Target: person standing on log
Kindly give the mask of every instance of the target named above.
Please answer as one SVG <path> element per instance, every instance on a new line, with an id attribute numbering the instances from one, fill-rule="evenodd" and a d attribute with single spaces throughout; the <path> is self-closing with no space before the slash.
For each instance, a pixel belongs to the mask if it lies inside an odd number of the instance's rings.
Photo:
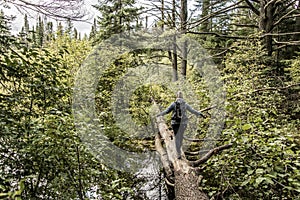
<path id="1" fill-rule="evenodd" d="M 186 114 L 186 111 L 188 111 L 196 115 L 196 116 L 200 116 L 204 118 L 206 118 L 201 112 L 194 109 L 187 103 L 184 101 L 183 97 L 183 93 L 179 90 L 176 95 L 176 99 L 168 108 L 157 115 L 157 117 L 165 115 L 173 111 L 171 120 L 171 124 L 175 137 L 176 148 L 177 154 L 178 159 L 181 159 L 181 148 L 183 140 L 183 135 L 187 127 L 188 122 L 188 118 Z"/>

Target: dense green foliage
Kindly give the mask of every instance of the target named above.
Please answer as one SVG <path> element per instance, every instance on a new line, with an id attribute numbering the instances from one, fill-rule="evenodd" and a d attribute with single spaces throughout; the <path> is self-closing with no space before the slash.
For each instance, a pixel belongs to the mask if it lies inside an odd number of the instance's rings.
<path id="1" fill-rule="evenodd" d="M 228 114 L 227 123 L 222 137 L 227 141 L 232 141 L 235 145 L 230 151 L 210 160 L 209 164 L 205 172 L 207 179 L 203 182 L 204 186 L 211 195 L 215 194 L 218 198 L 241 199 L 292 199 L 298 197 L 300 192 L 299 183 L 300 179 L 299 162 L 300 143 L 299 132 L 299 120 L 292 117 L 298 111 L 289 109 L 288 96 L 294 88 L 279 88 L 295 83 L 294 81 L 284 80 L 278 76 L 274 76 L 274 69 L 271 67 L 275 65 L 259 48 L 263 48 L 259 41 L 254 42 L 250 41 L 242 43 L 236 43 L 233 51 L 229 54 L 224 63 L 224 76 L 227 88 L 228 101 L 226 106 Z M 212 180 L 208 177 L 216 177 Z"/>
<path id="2" fill-rule="evenodd" d="M 152 197 L 157 199 L 165 187 L 163 171 L 155 177 L 157 184 L 147 181 L 145 177 L 113 169 L 98 160 L 82 142 L 75 126 L 72 106 L 74 81 L 77 71 L 95 46 L 113 34 L 126 32 L 133 33 L 142 26 L 140 9 L 133 0 L 126 1 L 100 1 L 94 6 L 102 15 L 94 21 L 89 39 L 82 39 L 70 20 L 65 28 L 60 22 L 55 29 L 52 22 L 46 22 L 40 16 L 32 29 L 28 17 L 24 15 L 24 25 L 17 37 L 12 35 L 9 28 L 12 20 L 1 13 L 0 20 L 0 199 L 93 199 L 102 197 L 104 199 L 147 199 L 144 181 L 156 192 Z M 203 179 L 199 186 L 213 199 L 297 199 L 300 195 L 300 84 L 300 65 L 299 44 L 291 41 L 299 35 L 287 34 L 277 36 L 283 43 L 273 40 L 274 49 L 270 55 L 261 32 L 257 33 L 260 16 L 250 12 L 246 2 L 227 12 L 218 12 L 232 1 L 206 1 L 197 2 L 198 8 L 204 12 L 191 20 L 197 21 L 209 15 L 214 16 L 190 30 L 203 32 L 199 34 L 188 33 L 188 37 L 195 39 L 209 51 L 221 71 L 226 91 L 226 118 L 219 145 L 226 143 L 234 143 L 233 147 L 210 159 L 203 167 Z M 142 138 L 117 126 L 113 113 L 113 104 L 112 97 L 116 84 L 128 71 L 143 66 L 161 64 L 166 66 L 166 70 L 172 70 L 172 61 L 171 51 L 157 51 L 149 49 L 124 54 L 113 61 L 99 79 L 95 96 L 97 116 L 109 140 L 118 147 L 131 152 L 155 151 L 154 142 L 154 132 Z M 153 121 L 153 99 L 164 108 L 172 102 L 175 96 L 167 87 L 156 84 L 139 85 L 131 96 L 128 110 L 137 126 L 150 125 Z M 186 78 L 191 84 L 196 95 L 199 109 L 209 107 L 212 102 L 204 78 L 193 70 L 193 66 L 189 64 Z M 281 9 L 287 23 L 277 23 L 277 33 L 288 33 L 296 29 L 300 19 L 296 16 L 287 16 L 293 12 L 298 13 L 295 2 L 290 0 L 291 4 L 273 5 Z M 195 122 L 197 132 L 191 135 L 200 139 L 205 137 L 209 126 L 211 109 L 205 113 L 209 118 Z M 192 142 L 187 151 L 197 151 L 206 145 L 202 142 Z M 165 9 L 166 17 L 162 20 L 171 20 L 171 10 Z M 178 54 L 178 66 L 183 62 Z M 155 26 L 150 32 L 159 33 Z M 178 24 L 180 20 L 178 16 L 174 21 Z M 259 4 L 254 4 L 255 8 L 259 8 Z M 239 23 L 248 26 L 236 26 Z M 168 124 L 171 117 L 166 117 Z M 130 122 L 127 118 L 123 122 Z"/>
<path id="3" fill-rule="evenodd" d="M 88 163 L 93 165 L 93 160 L 80 143 L 79 139 L 76 134 L 72 120 L 70 100 L 71 96 L 72 71 L 72 67 L 76 68 L 75 64 L 69 61 L 71 58 L 67 52 L 72 50 L 60 44 L 56 44 L 56 51 L 47 47 L 43 48 L 30 47 L 19 42 L 17 38 L 7 35 L 3 35 L 3 40 L 1 43 L 1 49 L 5 49 L 1 56 L 1 127 L 2 131 L 1 140 L 1 185 L 7 185 L 1 189 L 4 192 L 9 191 L 16 186 L 19 181 L 22 181 L 23 189 L 23 197 L 27 199 L 38 198 L 54 198 L 59 197 L 74 198 L 78 195 L 83 195 L 82 187 L 87 187 L 89 173 L 81 173 L 90 169 L 80 168 Z M 86 50 L 80 54 L 87 54 L 88 50 L 83 41 L 79 47 Z M 81 60 L 77 60 L 77 68 L 80 64 Z"/>

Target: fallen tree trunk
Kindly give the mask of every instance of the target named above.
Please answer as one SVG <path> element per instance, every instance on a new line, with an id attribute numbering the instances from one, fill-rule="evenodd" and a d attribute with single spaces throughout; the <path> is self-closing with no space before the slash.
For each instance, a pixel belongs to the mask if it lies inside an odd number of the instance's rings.
<path id="1" fill-rule="evenodd" d="M 209 200 L 208 196 L 201 190 L 199 189 L 199 185 L 202 176 L 199 173 L 199 166 L 204 163 L 213 155 L 218 153 L 223 150 L 231 147 L 232 145 L 230 144 L 215 148 L 207 152 L 203 157 L 196 161 L 187 161 L 183 152 L 182 159 L 178 159 L 177 157 L 175 145 L 175 139 L 173 131 L 168 128 L 162 117 L 157 117 L 157 123 L 160 134 L 156 136 L 155 146 L 157 151 L 160 155 L 160 156 L 166 176 L 168 185 L 174 186 L 174 190 L 175 194 L 172 196 L 175 196 L 176 200 Z"/>
<path id="2" fill-rule="evenodd" d="M 175 171 L 175 192 L 176 200 L 206 200 L 210 199 L 208 197 L 203 191 L 199 190 L 199 184 L 201 179 L 197 171 L 194 169 L 188 166 L 183 162 L 185 161 L 179 161 L 183 163 L 182 164 L 180 168 Z"/>

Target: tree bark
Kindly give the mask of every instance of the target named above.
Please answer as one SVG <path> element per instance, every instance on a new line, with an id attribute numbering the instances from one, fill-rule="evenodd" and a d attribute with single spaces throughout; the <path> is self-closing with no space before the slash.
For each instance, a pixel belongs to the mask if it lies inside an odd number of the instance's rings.
<path id="1" fill-rule="evenodd" d="M 300 16 L 298 16 L 296 17 L 295 28 L 295 32 L 299 32 L 298 33 L 300 32 Z M 293 39 L 293 41 L 300 41 L 300 34 L 294 34 Z M 296 46 L 293 46 L 293 50 L 294 52 L 298 52 L 300 48 L 298 45 L 294 45 Z M 300 0 L 297 2 L 297 6 L 296 9 L 299 10 L 300 10 Z"/>
<path id="2" fill-rule="evenodd" d="M 210 12 L 209 11 L 210 0 L 203 0 L 202 3 L 203 1 L 202 12 L 201 17 L 203 18 L 209 15 Z M 209 19 L 207 20 L 202 22 L 202 24 L 200 26 L 200 31 L 203 32 L 209 32 Z"/>
<path id="3" fill-rule="evenodd" d="M 162 17 L 161 22 L 161 28 L 163 32 L 164 30 L 165 18 L 164 9 L 165 5 L 164 4 L 164 0 L 161 0 L 161 19 Z"/>
<path id="4" fill-rule="evenodd" d="M 273 37 L 268 33 L 271 33 L 273 28 L 274 20 L 274 2 L 275 1 L 271 2 L 273 0 L 266 1 L 262 0 L 264 1 L 260 1 L 260 18 L 259 27 L 263 34 L 266 34 L 264 38 L 268 55 L 271 56 L 273 51 L 272 39 Z"/>
<path id="5" fill-rule="evenodd" d="M 177 171 L 175 171 L 175 192 L 176 200 L 207 200 L 209 199 L 207 195 L 203 192 L 199 190 L 199 183 L 200 181 L 199 176 L 196 171 L 196 170 L 188 166 L 185 166 L 185 170 L 184 168 L 182 168 Z"/>
<path id="6" fill-rule="evenodd" d="M 187 0 L 181 0 L 181 32 L 183 35 L 187 33 L 187 18 L 188 14 L 187 5 Z M 186 76 L 187 68 L 187 42 L 188 41 L 184 40 L 182 46 L 182 56 L 181 69 L 181 73 L 185 79 Z"/>
<path id="7" fill-rule="evenodd" d="M 177 40 L 176 39 L 176 35 L 174 35 L 173 38 L 173 51 L 172 53 L 173 57 L 172 61 L 173 75 L 173 81 L 177 81 L 178 79 L 178 69 L 177 64 L 178 66 L 177 55 L 177 48 L 176 44 Z M 172 11 L 172 27 L 175 31 L 176 27 L 176 0 L 173 0 L 172 2 L 173 6 Z"/>

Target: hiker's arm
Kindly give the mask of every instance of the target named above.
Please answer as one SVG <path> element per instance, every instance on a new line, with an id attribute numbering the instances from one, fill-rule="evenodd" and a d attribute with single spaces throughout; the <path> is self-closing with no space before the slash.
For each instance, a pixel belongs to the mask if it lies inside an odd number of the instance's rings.
<path id="1" fill-rule="evenodd" d="M 204 116 L 201 112 L 194 109 L 188 104 L 186 104 L 186 107 L 188 111 L 198 116 L 200 116 L 204 118 L 206 118 L 205 115 Z"/>
<path id="2" fill-rule="evenodd" d="M 174 110 L 174 108 L 175 104 L 173 102 L 168 108 L 157 115 L 158 116 L 162 116 L 169 113 L 173 110 Z"/>

